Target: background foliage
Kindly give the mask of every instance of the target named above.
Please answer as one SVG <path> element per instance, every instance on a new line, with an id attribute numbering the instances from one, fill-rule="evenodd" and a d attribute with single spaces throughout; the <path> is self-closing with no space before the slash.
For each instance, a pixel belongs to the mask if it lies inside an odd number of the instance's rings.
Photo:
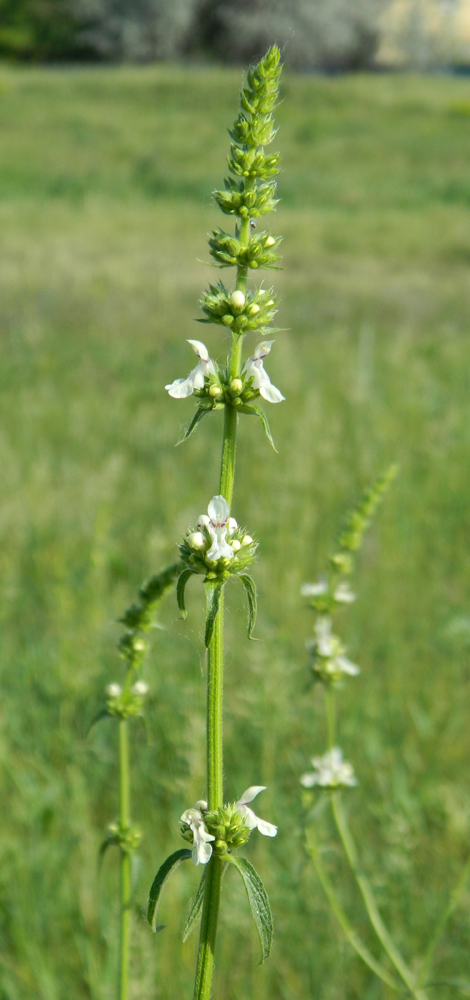
<path id="1" fill-rule="evenodd" d="M 286 47 L 285 58 L 288 65 L 304 68 L 320 67 L 349 68 L 365 67 L 373 62 L 379 40 L 378 19 L 390 0 L 244 0 L 97 0 L 0 0 L 0 54 L 22 59 L 47 60 L 84 59 L 145 62 L 178 56 L 207 57 L 234 63 L 256 59 L 274 41 Z"/>
<path id="2" fill-rule="evenodd" d="M 278 118 L 284 163 L 276 228 L 284 234 L 285 270 L 276 277 L 283 326 L 267 369 L 288 400 L 269 414 L 279 453 L 270 450 L 258 425 L 242 422 L 234 512 L 260 539 L 258 644 L 246 642 L 244 601 L 234 588 L 229 605 L 226 734 L 226 793 L 233 798 L 252 782 L 268 784 L 260 813 L 281 827 L 275 842 L 252 838 L 248 851 L 270 892 L 278 932 L 272 957 L 263 969 L 243 890 L 229 874 L 225 882 L 215 996 L 278 1000 L 388 997 L 342 941 L 303 849 L 299 776 L 326 743 L 319 694 L 309 688 L 303 640 L 311 628 L 298 588 L 321 569 L 344 512 L 376 473 L 396 458 L 402 468 L 360 559 L 357 604 L 346 612 L 344 633 L 363 674 L 345 693 L 341 713 L 343 748 L 361 781 L 348 800 L 353 826 L 382 907 L 407 955 L 419 953 L 468 852 L 469 824 L 469 445 L 470 87 L 464 80 L 400 77 L 286 78 Z M 206 231 L 220 219 L 209 192 L 221 180 L 240 72 L 158 68 L 55 71 L 3 69 L 0 76 L 0 202 L 2 359 L 0 405 L 1 761 L 3 820 L 0 830 L 0 991 L 5 1000 L 105 1000 L 114 996 L 117 916 L 114 906 L 117 859 L 108 851 L 99 880 L 95 861 L 105 825 L 116 816 L 115 727 L 106 721 L 86 735 L 106 684 L 121 677 L 115 644 L 122 630 L 115 623 L 143 578 L 173 559 L 180 534 L 206 506 L 218 480 L 220 428 L 214 416 L 178 452 L 173 448 L 193 403 L 169 400 L 162 385 L 189 371 L 192 355 L 183 338 L 198 336 L 196 298 L 215 272 L 207 263 Z M 180 871 L 168 888 L 161 913 L 166 932 L 152 938 L 142 916 L 151 879 L 162 859 L 180 846 L 177 818 L 204 790 L 203 595 L 193 586 L 184 624 L 168 599 L 145 675 L 152 689 L 151 745 L 135 730 L 135 815 L 145 834 L 134 934 L 134 998 L 190 996 L 196 940 L 180 945 L 188 898 L 197 888 L 196 870 Z M 464 978 L 468 961 L 469 889 L 439 950 L 436 980 Z M 359 899 L 344 871 L 330 829 L 323 829 L 328 867 L 370 947 Z M 224 356 L 219 332 L 206 329 L 211 354 Z M 439 985 L 432 996 L 451 1000 L 456 990 Z"/>

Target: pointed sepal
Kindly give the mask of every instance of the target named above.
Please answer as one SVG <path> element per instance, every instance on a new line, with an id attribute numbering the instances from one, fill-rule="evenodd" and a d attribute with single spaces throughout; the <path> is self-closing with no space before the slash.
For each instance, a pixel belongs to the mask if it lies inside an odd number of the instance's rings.
<path id="1" fill-rule="evenodd" d="M 196 923 L 201 911 L 203 901 L 205 884 L 206 868 L 204 867 L 196 895 L 192 901 L 192 903 L 188 917 L 184 928 L 182 937 L 183 943 L 188 939 Z"/>
<path id="2" fill-rule="evenodd" d="M 191 850 L 185 849 L 180 849 L 168 857 L 162 865 L 156 875 L 150 890 L 147 916 L 148 922 L 153 930 L 157 931 L 156 920 L 158 907 L 162 890 L 168 880 L 184 860 L 188 860 L 192 858 L 192 854 Z"/>
<path id="3" fill-rule="evenodd" d="M 247 635 L 248 639 L 252 639 L 252 634 L 256 623 L 257 609 L 257 590 L 256 585 L 252 577 L 249 574 L 241 573 L 239 575 L 245 589 L 248 605 L 248 616 Z"/>
<path id="4" fill-rule="evenodd" d="M 255 869 L 246 859 L 227 854 L 222 857 L 223 861 L 231 864 L 238 870 L 244 883 L 253 917 L 259 934 L 262 951 L 260 965 L 268 958 L 271 951 L 274 932 L 272 915 L 268 897 L 262 881 Z"/>
<path id="5" fill-rule="evenodd" d="M 256 415 L 260 420 L 264 429 L 267 438 L 273 449 L 277 454 L 277 449 L 275 445 L 266 415 L 263 409 L 258 405 L 245 404 L 237 408 L 238 411 L 251 415 Z"/>

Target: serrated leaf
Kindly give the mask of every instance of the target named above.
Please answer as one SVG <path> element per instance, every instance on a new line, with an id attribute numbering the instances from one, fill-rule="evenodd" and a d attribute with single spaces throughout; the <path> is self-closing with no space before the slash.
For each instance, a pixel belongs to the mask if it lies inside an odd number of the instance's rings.
<path id="1" fill-rule="evenodd" d="M 160 897 L 164 886 L 170 877 L 184 860 L 191 859 L 192 855 L 191 851 L 187 849 L 181 849 L 169 856 L 161 866 L 152 884 L 149 895 L 149 900 L 147 918 L 150 925 L 155 932 L 156 930 L 156 919 Z"/>
<path id="2" fill-rule="evenodd" d="M 243 406 L 238 407 L 238 411 L 251 415 L 257 415 L 262 424 L 269 442 L 277 454 L 277 451 L 270 429 L 266 415 L 261 407 L 257 405 L 244 404 Z"/>
<path id="3" fill-rule="evenodd" d="M 272 915 L 266 890 L 260 877 L 252 865 L 245 858 L 238 858 L 228 854 L 223 856 L 222 860 L 231 864 L 239 871 L 244 883 L 253 917 L 259 934 L 262 950 L 261 965 L 268 958 L 272 947 L 274 929 Z"/>
<path id="4" fill-rule="evenodd" d="M 183 619 L 187 618 L 187 612 L 185 606 L 185 591 L 186 585 L 191 576 L 195 575 L 193 571 L 189 569 L 184 569 L 180 575 L 178 580 L 176 593 L 178 606 Z"/>
<path id="5" fill-rule="evenodd" d="M 249 574 L 241 573 L 238 575 L 244 586 L 248 603 L 248 622 L 247 633 L 248 639 L 252 639 L 252 634 L 256 623 L 257 609 L 257 590 L 255 582 Z"/>
<path id="6" fill-rule="evenodd" d="M 207 599 L 206 621 L 205 630 L 205 645 L 207 649 L 211 645 L 215 622 L 219 608 L 223 583 L 213 583 L 212 581 L 205 583 Z"/>
<path id="7" fill-rule="evenodd" d="M 211 411 L 213 407 L 211 406 L 198 407 L 189 425 L 183 432 L 182 436 L 177 443 L 177 446 L 186 441 L 196 429 L 199 423 L 204 416 Z"/>
<path id="8" fill-rule="evenodd" d="M 206 869 L 204 867 L 201 879 L 188 916 L 184 929 L 182 937 L 183 943 L 187 940 L 191 933 L 199 916 L 202 906 L 204 894 Z"/>

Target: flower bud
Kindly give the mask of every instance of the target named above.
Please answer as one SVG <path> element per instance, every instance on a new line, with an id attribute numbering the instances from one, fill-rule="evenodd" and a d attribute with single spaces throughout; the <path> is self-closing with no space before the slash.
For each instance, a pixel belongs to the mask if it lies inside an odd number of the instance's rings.
<path id="1" fill-rule="evenodd" d="M 187 541 L 189 547 L 197 551 L 199 551 L 205 548 L 207 543 L 205 538 L 201 531 L 197 531 L 192 533 L 188 536 Z M 199 527 L 199 521 L 198 524 Z"/>
<path id="2" fill-rule="evenodd" d="M 121 686 L 116 683 L 112 683 L 107 686 L 105 690 L 106 694 L 109 698 L 117 698 L 121 695 L 122 691 Z"/>
<path id="3" fill-rule="evenodd" d="M 229 534 L 233 532 L 237 529 L 238 525 L 238 524 L 235 518 L 231 517 L 229 517 L 227 524 Z"/>
<path id="4" fill-rule="evenodd" d="M 269 247 L 274 246 L 276 241 L 275 240 L 272 236 L 270 236 L 266 239 L 265 243 L 265 247 Z"/>
<path id="5" fill-rule="evenodd" d="M 243 388 L 243 384 L 242 380 L 238 378 L 233 378 L 230 383 L 230 389 L 233 393 L 237 394 L 241 393 Z"/>
<path id="6" fill-rule="evenodd" d="M 222 318 L 222 323 L 227 326 L 231 326 L 233 324 L 234 320 L 234 316 L 231 314 L 225 314 Z"/>
<path id="7" fill-rule="evenodd" d="M 253 538 L 248 534 L 247 534 L 243 537 L 242 542 L 241 541 L 242 546 L 246 546 L 252 544 L 253 542 Z"/>
<path id="8" fill-rule="evenodd" d="M 133 647 L 136 652 L 145 652 L 146 648 L 146 644 L 145 640 L 140 638 L 136 638 L 133 642 Z"/>
<path id="9" fill-rule="evenodd" d="M 144 696 L 149 692 L 149 688 L 145 681 L 139 680 L 132 687 L 132 693 L 139 696 Z"/>
<path id="10" fill-rule="evenodd" d="M 240 290 L 236 290 L 231 293 L 230 300 L 232 305 L 235 309 L 240 310 L 244 308 L 245 302 L 245 297 L 244 293 Z"/>
<path id="11" fill-rule="evenodd" d="M 229 543 L 234 551 L 239 551 L 241 547 L 241 543 L 239 540 L 235 539 Z"/>
<path id="12" fill-rule="evenodd" d="M 250 307 L 248 311 L 250 315 L 255 315 L 260 311 L 260 307 L 257 303 L 253 303 Z"/>
<path id="13" fill-rule="evenodd" d="M 209 395 L 214 398 L 220 395 L 222 391 L 220 387 L 216 385 L 212 385 L 209 390 Z"/>

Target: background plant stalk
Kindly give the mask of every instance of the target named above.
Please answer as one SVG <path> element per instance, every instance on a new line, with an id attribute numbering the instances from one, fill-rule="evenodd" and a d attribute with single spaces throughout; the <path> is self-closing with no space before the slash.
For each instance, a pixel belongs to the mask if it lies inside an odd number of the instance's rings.
<path id="1" fill-rule="evenodd" d="M 121 844 L 120 851 L 120 935 L 119 958 L 119 1000 L 127 1000 L 129 983 L 129 944 L 130 922 L 131 868 L 131 858 L 129 853 Z M 119 721 L 119 802 L 120 830 L 121 834 L 130 828 L 130 784 L 129 763 L 128 720 L 121 717 Z"/>

